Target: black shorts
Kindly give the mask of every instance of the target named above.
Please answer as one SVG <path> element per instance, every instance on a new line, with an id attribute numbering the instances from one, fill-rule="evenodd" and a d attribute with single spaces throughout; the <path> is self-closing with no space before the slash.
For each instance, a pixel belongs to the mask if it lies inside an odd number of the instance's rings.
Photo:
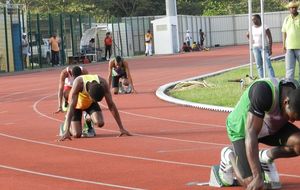
<path id="1" fill-rule="evenodd" d="M 94 112 L 102 111 L 101 110 L 101 109 L 98 103 L 97 102 L 93 102 L 91 105 L 91 106 L 84 110 L 79 109 L 75 109 L 74 112 L 74 114 L 72 118 L 72 121 L 81 121 L 82 119 L 82 112 L 85 111 L 90 115 Z"/>
<path id="2" fill-rule="evenodd" d="M 118 88 L 119 86 L 120 78 L 127 78 L 127 75 L 126 74 L 122 76 L 113 76 L 112 79 L 112 87 L 114 88 Z"/>
<path id="3" fill-rule="evenodd" d="M 285 146 L 290 136 L 296 133 L 300 133 L 300 129 L 291 123 L 289 122 L 278 131 L 275 134 L 263 137 L 258 139 L 259 143 L 262 143 L 271 146 Z M 245 144 L 245 139 L 242 139 L 232 142 L 234 149 L 234 150 L 236 157 L 236 162 L 237 166 L 242 178 L 244 179 L 248 177 L 252 176 L 252 174 L 250 166 L 247 158 Z"/>

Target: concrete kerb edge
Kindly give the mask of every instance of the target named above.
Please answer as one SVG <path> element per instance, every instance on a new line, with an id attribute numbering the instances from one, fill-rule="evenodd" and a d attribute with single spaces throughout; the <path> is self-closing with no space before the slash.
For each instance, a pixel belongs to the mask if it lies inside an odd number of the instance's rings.
<path id="1" fill-rule="evenodd" d="M 184 106 L 192 107 L 196 108 L 209 110 L 214 111 L 226 112 L 230 112 L 234 109 L 231 107 L 226 107 L 211 105 L 199 103 L 196 103 L 183 100 L 177 99 L 173 97 L 169 96 L 165 93 L 169 88 L 174 86 L 180 82 L 184 82 L 186 81 L 203 79 L 209 77 L 220 74 L 225 72 L 244 67 L 249 65 L 249 63 L 243 65 L 227 69 L 226 69 L 211 73 L 190 78 L 185 79 L 169 83 L 166 84 L 159 87 L 156 91 L 156 95 L 159 99 L 172 103 Z M 272 57 L 271 59 L 272 61 L 277 60 L 283 59 L 285 55 L 279 55 L 281 56 Z"/>

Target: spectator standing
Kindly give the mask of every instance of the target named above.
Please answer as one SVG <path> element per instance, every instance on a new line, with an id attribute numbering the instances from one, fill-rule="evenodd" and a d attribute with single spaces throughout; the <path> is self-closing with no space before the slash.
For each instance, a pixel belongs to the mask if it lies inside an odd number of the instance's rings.
<path id="1" fill-rule="evenodd" d="M 261 22 L 261 18 L 259 14 L 254 14 L 252 17 L 253 26 L 252 27 L 253 47 L 252 51 L 255 59 L 256 64 L 259 77 L 259 78 L 263 78 L 264 77 L 263 70 L 263 55 L 264 57 L 265 61 L 268 68 L 268 76 L 274 78 L 275 76 L 274 70 L 272 66 L 270 57 L 272 54 L 272 37 L 270 29 L 266 25 L 262 26 Z M 262 27 L 264 27 L 265 33 L 268 40 L 268 42 L 266 39 L 265 50 L 264 54 L 263 54 L 263 50 L 262 46 L 263 46 L 262 42 L 262 38 L 263 34 L 262 31 Z M 247 35 L 248 39 L 249 37 L 249 32 Z"/>
<path id="2" fill-rule="evenodd" d="M 105 48 L 105 58 L 106 60 L 110 60 L 111 56 L 112 44 L 112 39 L 110 35 L 110 32 L 108 32 L 107 31 L 106 36 L 104 40 Z M 107 54 L 108 52 L 108 56 L 107 58 Z"/>
<path id="3" fill-rule="evenodd" d="M 49 39 L 49 43 L 51 47 L 51 52 L 52 58 L 51 63 L 52 61 L 52 67 L 54 66 L 58 66 L 59 64 L 59 52 L 60 48 L 59 50 L 60 39 L 55 35 L 57 34 L 53 34 L 51 38 Z"/>
<path id="4" fill-rule="evenodd" d="M 191 47 L 191 44 L 192 38 L 189 30 L 186 31 L 185 41 L 187 45 L 187 46 Z"/>
<path id="5" fill-rule="evenodd" d="M 145 35 L 145 44 L 146 48 L 145 52 L 145 56 L 149 55 L 152 56 L 152 41 L 153 37 L 150 31 L 149 29 Z"/>
<path id="6" fill-rule="evenodd" d="M 300 65 L 300 40 L 299 42 L 300 36 L 300 18 L 299 14 L 297 10 L 299 6 L 299 2 L 298 2 L 294 0 L 287 5 L 288 10 L 289 8 L 290 14 L 284 20 L 282 27 L 283 41 L 283 48 L 284 52 L 286 52 L 285 56 L 286 78 L 293 79 L 295 74 L 296 61 L 296 59 Z M 299 75 L 299 80 L 300 78 L 300 73 Z"/>
<path id="7" fill-rule="evenodd" d="M 29 46 L 27 38 L 27 34 L 25 33 L 23 33 L 22 36 L 22 50 L 23 64 L 23 68 L 27 68 L 27 56 L 29 52 Z"/>
<path id="8" fill-rule="evenodd" d="M 203 31 L 202 30 L 202 29 L 199 30 L 200 40 L 200 45 L 201 49 L 204 49 L 204 45 L 205 35 Z"/>

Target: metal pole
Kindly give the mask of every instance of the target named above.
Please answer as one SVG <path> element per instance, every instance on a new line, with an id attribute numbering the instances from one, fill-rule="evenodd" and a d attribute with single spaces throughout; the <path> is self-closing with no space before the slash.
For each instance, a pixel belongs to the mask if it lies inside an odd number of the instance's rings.
<path id="1" fill-rule="evenodd" d="M 122 39 L 120 25 L 119 18 L 118 20 L 118 28 L 119 38 L 120 44 L 121 56 L 123 56 L 123 52 Z"/>
<path id="2" fill-rule="evenodd" d="M 65 56 L 64 41 L 64 21 L 63 17 L 64 19 L 62 12 L 60 15 L 60 24 L 61 40 L 61 51 L 62 65 L 66 64 L 65 63 Z"/>
<path id="3" fill-rule="evenodd" d="M 266 75 L 266 62 L 265 57 L 266 59 L 265 55 L 266 53 L 265 38 L 265 32 L 264 17 L 264 0 L 260 0 L 261 8 L 261 22 L 262 38 L 262 52 L 263 68 L 263 76 L 265 79 Z"/>
<path id="4" fill-rule="evenodd" d="M 129 51 L 128 38 L 128 34 L 127 29 L 128 31 L 127 26 L 127 20 L 126 17 L 124 23 L 125 21 L 125 28 L 126 42 L 126 47 L 127 55 L 129 58 Z"/>
<path id="5" fill-rule="evenodd" d="M 80 13 L 79 18 L 79 24 L 80 36 L 80 40 L 82 37 L 82 32 L 83 34 L 82 27 L 82 16 Z"/>
<path id="6" fill-rule="evenodd" d="M 132 40 L 133 56 L 135 55 L 135 49 L 134 36 L 133 23 L 132 17 L 130 17 L 131 24 L 131 28 Z"/>
<path id="7" fill-rule="evenodd" d="M 114 52 L 114 56 L 116 56 L 116 47 L 115 38 L 116 40 L 114 33 L 114 19 L 115 18 L 111 17 L 112 29 L 112 36 L 114 40 L 114 46 L 113 50 Z"/>
<path id="8" fill-rule="evenodd" d="M 7 28 L 8 30 L 7 25 L 7 16 L 6 7 L 4 7 L 4 20 L 5 34 L 6 50 L 6 62 L 7 60 L 6 71 L 8 72 L 10 71 L 9 66 L 9 54 L 8 39 L 8 35 Z"/>
<path id="9" fill-rule="evenodd" d="M 138 31 L 137 37 L 138 35 L 138 39 L 139 51 L 140 54 L 141 50 L 141 45 L 140 32 L 139 22 L 139 18 L 137 15 L 136 19 L 137 17 L 137 31 L 138 29 L 137 33 Z M 144 40 L 143 39 L 143 41 L 144 41 Z"/>
<path id="10" fill-rule="evenodd" d="M 252 35 L 252 0 L 248 0 L 248 19 L 249 41 L 249 47 L 250 63 L 249 62 L 250 70 L 250 76 L 253 77 L 253 57 L 252 50 L 253 46 L 252 42 L 253 44 Z"/>
<path id="11" fill-rule="evenodd" d="M 23 49 L 21 45 L 20 48 L 19 47 L 21 53 L 20 57 L 22 61 L 22 70 L 24 70 L 27 66 L 24 62 L 23 55 L 23 51 L 22 51 Z M 18 6 L 18 22 L 19 26 L 22 26 L 21 21 L 21 17 L 20 6 Z M 22 45 L 22 31 L 24 31 L 23 28 L 19 27 L 19 31 L 21 35 L 19 39 L 20 44 Z"/>
<path id="12" fill-rule="evenodd" d="M 33 58 L 32 51 L 33 53 L 32 42 L 32 23 L 31 25 L 32 19 L 30 11 L 28 14 L 29 26 L 28 25 L 29 29 L 29 41 L 30 47 L 29 45 L 30 51 L 31 52 L 30 59 L 31 69 L 33 69 Z"/>
<path id="13" fill-rule="evenodd" d="M 71 37 L 71 42 L 72 52 L 72 56 L 75 56 L 74 39 L 74 35 L 73 24 L 73 18 L 71 14 L 69 16 L 70 21 L 70 25 Z"/>
<path id="14" fill-rule="evenodd" d="M 40 19 L 39 14 L 36 15 L 37 23 L 37 33 L 36 37 L 37 36 L 36 40 L 38 49 L 38 63 L 41 69 L 42 65 L 42 57 L 41 53 L 42 55 L 41 48 L 41 43 L 42 37 L 41 39 L 40 24 Z"/>

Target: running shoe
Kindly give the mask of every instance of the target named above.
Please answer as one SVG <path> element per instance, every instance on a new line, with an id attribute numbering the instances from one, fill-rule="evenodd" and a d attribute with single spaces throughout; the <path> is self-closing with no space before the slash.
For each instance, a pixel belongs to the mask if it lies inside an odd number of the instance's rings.
<path id="1" fill-rule="evenodd" d="M 85 120 L 84 126 L 82 132 L 82 137 L 95 137 L 96 135 L 96 133 L 93 127 L 92 126 L 92 122 L 90 121 Z"/>
<path id="2" fill-rule="evenodd" d="M 260 151 L 259 152 L 259 158 L 264 175 L 264 182 L 267 189 L 279 189 L 281 188 L 281 184 L 278 172 L 275 164 L 266 154 L 267 150 L 262 150 Z"/>
<path id="3" fill-rule="evenodd" d="M 234 152 L 233 151 L 230 147 L 224 147 L 221 152 L 221 156 L 220 167 L 218 172 L 220 179 L 224 186 L 232 186 L 234 183 L 234 176 L 233 167 L 229 158 L 229 155 Z"/>

